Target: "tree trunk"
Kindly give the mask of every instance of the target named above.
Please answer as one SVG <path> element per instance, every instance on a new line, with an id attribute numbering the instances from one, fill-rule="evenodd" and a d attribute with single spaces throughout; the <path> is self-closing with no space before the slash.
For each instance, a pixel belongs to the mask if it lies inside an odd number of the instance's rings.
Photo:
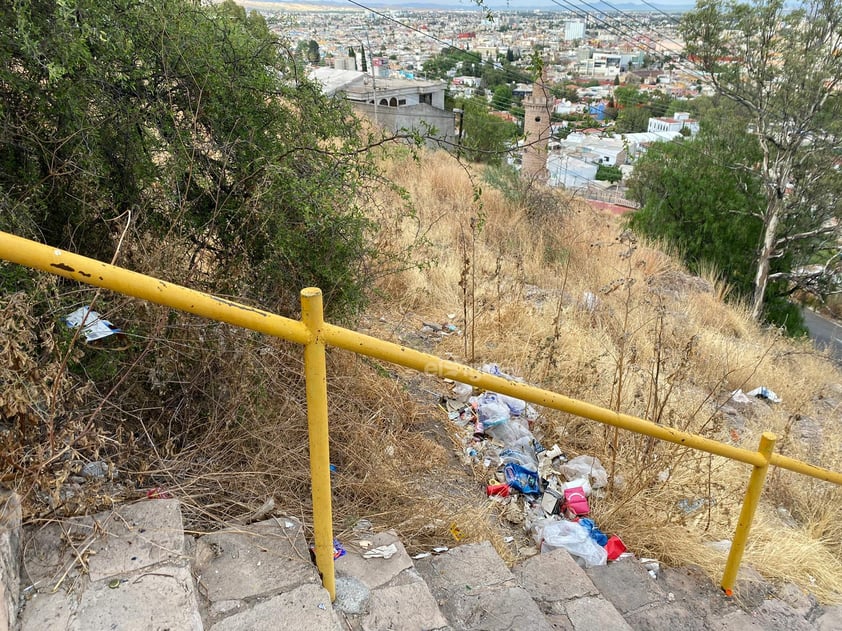
<path id="1" fill-rule="evenodd" d="M 767 212 L 767 220 L 764 227 L 762 248 L 758 255 L 758 263 L 754 286 L 754 292 L 751 315 L 754 320 L 759 321 L 762 315 L 766 288 L 767 287 L 771 257 L 774 253 L 778 227 L 783 207 L 783 199 L 775 198 L 770 203 Z"/>

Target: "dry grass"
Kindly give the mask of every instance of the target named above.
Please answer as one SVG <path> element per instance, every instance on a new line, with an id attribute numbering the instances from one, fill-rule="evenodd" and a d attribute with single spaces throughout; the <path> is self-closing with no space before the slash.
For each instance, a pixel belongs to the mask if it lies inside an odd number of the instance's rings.
<path id="1" fill-rule="evenodd" d="M 536 219 L 527 208 L 507 204 L 499 193 L 485 185 L 481 204 L 472 201 L 472 187 L 482 180 L 478 172 L 470 179 L 449 157 L 439 154 L 412 165 L 392 165 L 394 178 L 412 190 L 422 222 L 427 221 L 439 250 L 439 265 L 428 274 L 412 272 L 390 282 L 401 291 L 379 307 L 398 313 L 412 310 L 431 320 L 455 314 L 466 337 L 444 339 L 438 349 L 468 363 L 497 362 L 509 371 L 558 392 L 753 449 L 764 429 L 778 433 L 782 452 L 836 470 L 842 470 L 842 449 L 830 426 L 839 413 L 821 402 L 842 400 L 838 393 L 821 398 L 841 380 L 838 370 L 808 343 L 784 339 L 777 331 L 760 329 L 750 318 L 746 306 L 723 303 L 730 290 L 711 269 L 701 278 L 690 276 L 673 257 L 623 231 L 620 221 L 558 195 L 558 213 Z M 587 453 L 600 457 L 622 480 L 612 494 L 594 502 L 596 519 L 604 529 L 619 533 L 634 550 L 673 563 L 697 563 L 714 576 L 721 571 L 725 556 L 704 544 L 732 537 L 749 471 L 745 466 L 610 430 L 569 416 L 549 412 L 538 430 L 546 443 L 558 442 L 569 454 Z M 828 602 L 842 599 L 841 528 L 842 494 L 838 488 L 785 472 L 773 472 L 745 560 L 771 579 L 795 581 Z M 757 402 L 732 417 L 725 406 L 731 391 L 765 385 L 784 399 L 780 406 Z M 777 509 L 788 509 L 796 520 L 795 527 L 784 526 Z M 804 432 L 823 422 L 823 435 L 813 441 Z M 480 230 L 470 231 L 472 217 L 481 221 Z M 472 281 L 468 293 L 461 290 L 466 276 Z"/>
<path id="2" fill-rule="evenodd" d="M 534 383 L 568 395 L 753 449 L 764 429 L 779 433 L 781 451 L 836 470 L 842 469 L 842 443 L 830 426 L 842 402 L 839 371 L 806 343 L 796 343 L 753 324 L 745 308 L 721 303 L 728 290 L 711 270 L 706 280 L 695 278 L 653 244 L 639 243 L 616 220 L 560 193 L 515 204 L 443 153 L 384 161 L 384 175 L 406 187 L 418 216 L 392 219 L 384 238 L 427 236 L 437 264 L 382 278 L 381 297 L 364 320 L 372 334 L 411 345 L 432 344 L 416 336 L 422 321 L 453 321 L 463 333 L 438 339 L 435 353 L 469 363 L 494 362 Z M 244 517 L 274 497 L 276 510 L 311 522 L 309 467 L 300 348 L 104 293 L 98 310 L 129 329 L 129 348 L 123 351 L 90 348 L 56 336 L 58 317 L 91 299 L 87 290 L 55 281 L 5 308 L 0 347 L 18 352 L 19 362 L 2 366 L 3 481 L 23 495 L 28 520 L 92 511 L 142 496 L 157 486 L 182 499 L 188 527 L 198 533 Z M 509 561 L 514 550 L 502 542 L 501 513 L 481 493 L 487 472 L 462 465 L 457 455 L 460 440 L 435 404 L 445 385 L 433 379 L 338 352 L 328 353 L 335 529 L 342 539 L 361 517 L 380 528 L 396 528 L 411 551 L 453 542 L 451 527 L 456 524 L 466 540 L 490 539 Z M 749 471 L 742 465 L 607 429 L 564 414 L 548 412 L 535 429 L 545 444 L 559 443 L 568 455 L 596 454 L 616 476 L 612 493 L 593 499 L 594 517 L 604 530 L 618 533 L 634 551 L 673 563 L 698 563 L 713 575 L 722 570 L 723 556 L 705 544 L 732 536 Z M 746 559 L 771 579 L 795 581 L 826 601 L 838 600 L 842 590 L 842 498 L 838 489 L 794 474 L 772 472 Z M 725 405 L 731 390 L 766 385 L 784 398 L 780 406 L 759 402 L 739 409 L 739 424 Z M 169 270 L 179 252 L 136 245 L 131 256 L 145 258 L 143 268 Z M 83 463 L 103 459 L 121 473 L 116 480 L 73 482 Z M 43 419 L 53 419 L 52 447 L 43 431 Z M 784 526 L 779 507 L 791 512 L 795 526 Z M 396 201 L 385 192 L 378 209 Z"/>

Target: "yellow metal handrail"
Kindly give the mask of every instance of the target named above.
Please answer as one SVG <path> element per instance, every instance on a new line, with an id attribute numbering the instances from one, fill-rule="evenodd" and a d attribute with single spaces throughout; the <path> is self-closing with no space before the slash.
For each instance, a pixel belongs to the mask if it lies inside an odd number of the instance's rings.
<path id="1" fill-rule="evenodd" d="M 494 376 L 460 364 L 324 322 L 321 291 L 312 287 L 301 291 L 301 322 L 147 276 L 5 233 L 0 231 L 0 257 L 9 261 L 219 321 L 264 333 L 304 345 L 304 354 L 316 556 L 323 583 L 333 600 L 335 593 L 325 357 L 325 349 L 328 345 L 514 397 L 542 406 L 590 419 L 605 424 L 752 465 L 752 471 L 721 585 L 727 594 L 731 594 L 768 468 L 772 465 L 842 486 L 842 474 L 774 453 L 775 435 L 764 433 L 758 451 L 747 450 L 573 399 L 544 389 Z"/>

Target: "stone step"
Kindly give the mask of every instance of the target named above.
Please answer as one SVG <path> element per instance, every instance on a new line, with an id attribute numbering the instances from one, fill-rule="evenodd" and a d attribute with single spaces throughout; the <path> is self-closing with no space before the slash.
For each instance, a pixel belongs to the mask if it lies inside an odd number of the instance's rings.
<path id="1" fill-rule="evenodd" d="M 430 588 L 451 627 L 458 631 L 516 631 L 527 629 L 534 631 L 548 631 L 554 628 L 527 590 L 522 587 L 489 542 L 462 545 L 441 555 L 429 557 L 416 561 L 416 568 Z"/>
<path id="2" fill-rule="evenodd" d="M 146 631 L 150 629 L 173 629 L 199 631 L 202 627 L 183 531 L 179 501 L 162 499 L 120 506 L 110 511 L 87 517 L 51 522 L 27 532 L 24 539 L 21 569 L 21 584 L 24 600 L 20 623 L 20 631 L 117 629 L 124 631 Z"/>
<path id="3" fill-rule="evenodd" d="M 617 631 L 631 631 L 631 628 L 610 601 L 606 600 L 566 550 L 557 549 L 533 556 L 512 569 L 518 584 L 531 595 L 554 628 L 569 631 L 602 631 L 606 629 Z"/>
<path id="4" fill-rule="evenodd" d="M 377 533 L 358 533 L 359 537 L 346 542 L 347 553 L 336 560 L 336 600 L 334 604 L 349 629 L 363 631 L 386 631 L 399 629 L 403 631 L 428 631 L 450 628 L 427 584 L 416 570 L 411 559 L 394 531 Z"/>
<path id="5" fill-rule="evenodd" d="M 232 527 L 194 539 L 184 536 L 179 501 L 172 499 L 147 500 L 88 517 L 46 523 L 21 535 L 19 503 L 11 496 L 0 499 L 0 588 L 0 631 L 98 631 L 102 629 L 125 631 L 294 631 L 312 629 L 341 631 L 502 630 L 629 631 L 695 630 L 738 631 L 827 631 L 842 629 L 842 607 L 821 607 L 792 584 L 776 591 L 750 568 L 741 571 L 736 599 L 728 599 L 698 568 L 662 569 L 654 580 L 638 560 L 630 559 L 583 571 L 565 550 L 555 550 L 528 559 L 509 570 L 489 542 L 462 545 L 445 553 L 412 561 L 395 532 L 357 532 L 345 544 L 347 552 L 336 561 L 337 598 L 332 606 L 310 555 L 302 524 L 294 518 L 274 518 L 246 526 Z M 20 553 L 20 607 L 14 596 L 19 549 Z"/>
<path id="6" fill-rule="evenodd" d="M 828 631 L 832 629 L 842 629 L 842 607 L 819 607 L 814 598 L 807 596 L 792 584 L 777 591 L 755 571 L 746 566 L 740 570 L 735 590 L 736 598 L 727 598 L 719 587 L 697 567 L 661 568 L 654 579 L 637 559 L 624 559 L 604 566 L 589 568 L 586 572 L 600 592 L 610 601 L 636 631 L 671 631 L 678 628 L 684 631 Z"/>
<path id="7" fill-rule="evenodd" d="M 205 629 L 212 631 L 297 631 L 301 629 L 341 630 L 339 618 L 331 605 L 328 592 L 322 587 L 317 570 L 312 562 L 301 523 L 294 518 L 282 517 L 270 519 L 246 526 L 230 528 L 202 536 L 195 542 L 194 571 L 200 597 L 200 610 Z"/>

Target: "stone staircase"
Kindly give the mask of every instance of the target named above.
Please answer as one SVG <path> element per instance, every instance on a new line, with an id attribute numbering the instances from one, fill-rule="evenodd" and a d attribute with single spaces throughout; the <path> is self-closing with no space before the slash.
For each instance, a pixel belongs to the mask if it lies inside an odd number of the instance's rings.
<path id="1" fill-rule="evenodd" d="M 740 585 L 742 607 L 727 598 L 708 579 L 692 569 L 663 569 L 655 580 L 637 560 L 630 559 L 583 571 L 563 549 L 537 555 L 509 569 L 488 542 L 469 544 L 413 561 L 393 532 L 358 532 L 359 537 L 346 543 L 347 553 L 336 561 L 337 597 L 333 605 L 322 587 L 299 520 L 283 517 L 230 528 L 196 538 L 184 534 L 179 502 L 174 499 L 145 500 L 90 517 L 47 523 L 20 533 L 20 511 L 11 495 L 0 513 L 0 554 L 3 593 L 0 599 L 0 630 L 33 631 L 172 631 L 397 630 L 404 631 L 441 629 L 503 631 L 562 629 L 568 631 L 700 629 L 733 630 L 842 630 L 842 607 L 823 608 L 796 589 L 771 599 L 766 582 L 743 579 Z"/>

